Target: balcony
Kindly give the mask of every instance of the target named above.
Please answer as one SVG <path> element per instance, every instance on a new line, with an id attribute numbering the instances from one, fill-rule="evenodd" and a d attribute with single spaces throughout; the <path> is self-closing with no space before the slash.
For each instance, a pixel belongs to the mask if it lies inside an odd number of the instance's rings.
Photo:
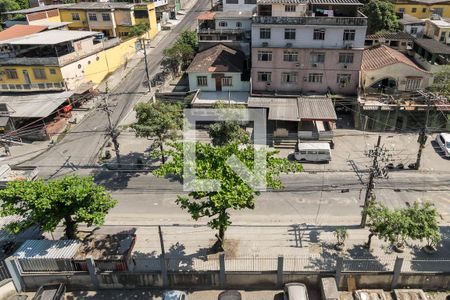
<path id="1" fill-rule="evenodd" d="M 317 25 L 340 26 L 367 26 L 367 18 L 362 13 L 358 12 L 358 17 L 313 17 L 309 16 L 301 17 L 284 17 L 262 16 L 253 16 L 253 23 L 258 24 L 267 24 L 300 25 Z"/>
<path id="2" fill-rule="evenodd" d="M 244 34 L 246 31 L 242 29 L 217 29 L 206 28 L 202 29 L 198 29 L 198 33 L 201 34 Z"/>
<path id="3" fill-rule="evenodd" d="M 47 83 L 41 83 L 19 84 L 1 84 L 0 87 L 0 92 L 24 92 L 47 91 L 62 91 L 66 90 L 66 88 L 64 82 L 51 82 Z"/>

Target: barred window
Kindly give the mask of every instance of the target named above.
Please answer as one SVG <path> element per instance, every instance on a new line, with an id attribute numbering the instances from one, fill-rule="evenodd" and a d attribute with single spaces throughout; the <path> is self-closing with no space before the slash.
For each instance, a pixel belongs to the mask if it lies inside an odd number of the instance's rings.
<path id="1" fill-rule="evenodd" d="M 18 75 L 16 69 L 7 69 L 5 70 L 7 78 L 10 79 L 18 79 Z"/>
<path id="2" fill-rule="evenodd" d="M 337 74 L 337 83 L 342 86 L 345 86 L 350 83 L 351 79 L 351 74 Z"/>
<path id="3" fill-rule="evenodd" d="M 206 86 L 208 85 L 207 80 L 207 76 L 197 76 L 197 86 Z"/>
<path id="4" fill-rule="evenodd" d="M 296 5 L 285 5 L 285 12 L 296 12 Z"/>
<path id="5" fill-rule="evenodd" d="M 272 61 L 272 53 L 271 51 L 267 51 L 261 50 L 259 51 L 258 52 L 258 61 Z"/>
<path id="6" fill-rule="evenodd" d="M 290 40 L 295 40 L 296 36 L 296 31 L 295 29 L 287 28 L 285 30 L 285 39 Z"/>
<path id="7" fill-rule="evenodd" d="M 354 58 L 354 54 L 352 53 L 339 53 L 339 63 L 345 63 L 349 64 L 353 63 Z"/>
<path id="8" fill-rule="evenodd" d="M 283 72 L 282 75 L 282 82 L 285 83 L 296 83 L 297 81 L 297 73 L 295 72 Z"/>
<path id="9" fill-rule="evenodd" d="M 345 41 L 354 41 L 355 39 L 355 30 L 346 29 L 344 30 L 343 39 Z"/>
<path id="10" fill-rule="evenodd" d="M 321 73 L 310 73 L 308 79 L 309 82 L 314 83 L 322 83 L 323 78 L 323 74 Z"/>
<path id="11" fill-rule="evenodd" d="M 232 86 L 232 77 L 226 77 L 222 78 L 222 85 L 225 86 Z"/>
<path id="12" fill-rule="evenodd" d="M 271 29 L 269 28 L 260 28 L 260 39 L 270 39 L 271 37 Z"/>
<path id="13" fill-rule="evenodd" d="M 311 63 L 315 64 L 320 63 L 324 63 L 325 61 L 325 53 L 321 52 L 317 52 L 315 53 L 311 53 Z"/>
<path id="14" fill-rule="evenodd" d="M 271 72 L 258 72 L 258 81 L 263 82 L 270 82 L 271 80 Z"/>
<path id="15" fill-rule="evenodd" d="M 33 69 L 34 77 L 37 79 L 46 79 L 45 69 Z"/>
<path id="16" fill-rule="evenodd" d="M 298 61 L 298 52 L 294 51 L 284 51 L 284 61 L 294 62 Z"/>
<path id="17" fill-rule="evenodd" d="M 80 21 L 80 17 L 78 13 L 72 13 L 71 16 L 73 21 Z"/>
<path id="18" fill-rule="evenodd" d="M 89 13 L 88 16 L 89 20 L 92 21 L 97 21 L 97 15 L 94 13 Z"/>
<path id="19" fill-rule="evenodd" d="M 313 35 L 313 39 L 316 40 L 324 40 L 325 38 L 325 29 L 314 29 Z"/>

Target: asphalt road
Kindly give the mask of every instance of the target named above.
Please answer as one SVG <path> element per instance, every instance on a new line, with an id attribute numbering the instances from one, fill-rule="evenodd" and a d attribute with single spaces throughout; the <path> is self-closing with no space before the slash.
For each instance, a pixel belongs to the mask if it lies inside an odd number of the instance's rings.
<path id="1" fill-rule="evenodd" d="M 108 121 L 106 111 L 99 109 L 94 111 L 88 116 L 70 132 L 66 135 L 62 141 L 45 152 L 22 165 L 32 165 L 40 167 L 40 176 L 47 178 L 53 178 L 75 172 L 85 174 L 90 174 L 92 166 L 96 164 L 99 151 L 107 139 Z M 112 96 L 109 97 L 109 107 L 112 112 L 112 120 L 113 124 L 118 124 L 127 113 L 132 110 L 134 105 L 148 88 L 142 84 L 145 79 L 145 67 L 143 61 L 138 66 L 129 72 L 118 87 L 111 91 Z M 210 3 L 208 0 L 198 0 L 197 2 L 181 21 L 175 26 L 167 36 L 162 39 L 158 46 L 154 48 L 148 56 L 148 67 L 151 78 L 159 72 L 164 49 L 170 46 L 177 38 L 180 32 L 184 30 L 191 29 L 196 25 L 196 17 L 209 7 Z"/>

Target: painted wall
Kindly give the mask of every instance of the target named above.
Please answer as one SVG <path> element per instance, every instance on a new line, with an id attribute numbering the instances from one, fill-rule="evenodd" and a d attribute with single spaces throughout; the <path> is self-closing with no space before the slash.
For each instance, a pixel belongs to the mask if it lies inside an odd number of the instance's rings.
<path id="1" fill-rule="evenodd" d="M 431 79 L 432 75 L 428 72 L 422 71 L 402 63 L 399 63 L 376 70 L 361 70 L 361 84 L 363 88 L 368 88 L 374 83 L 380 80 L 388 77 L 392 78 L 396 80 L 399 91 L 405 91 L 406 87 L 407 77 L 421 77 L 423 78 L 420 85 L 420 89 L 423 89 L 427 87 L 431 84 Z"/>
<path id="2" fill-rule="evenodd" d="M 68 10 L 60 9 L 60 13 L 61 21 L 64 22 L 70 22 L 72 23 L 68 24 L 69 29 L 74 29 L 87 28 L 88 25 L 86 11 L 82 10 Z M 80 17 L 80 21 L 74 21 L 72 18 L 72 14 L 77 12 Z"/>
<path id="3" fill-rule="evenodd" d="M 251 19 L 237 19 L 217 18 L 216 16 L 215 21 L 215 28 L 218 29 L 240 29 L 248 31 L 252 30 L 251 29 Z M 219 26 L 220 22 L 221 22 L 224 21 L 228 24 L 227 25 L 226 27 Z M 241 27 L 237 27 L 235 23 L 240 22 L 242 26 Z"/>
<path id="4" fill-rule="evenodd" d="M 424 30 L 425 26 L 423 25 L 415 24 L 411 24 L 413 25 L 404 25 L 403 30 L 405 32 L 411 35 L 416 38 L 420 38 L 423 36 L 424 32 Z M 413 28 L 416 28 L 416 33 L 413 34 L 412 32 Z"/>
<path id="5" fill-rule="evenodd" d="M 336 26 L 311 26 L 301 25 L 297 26 L 281 25 L 272 25 L 252 24 L 252 47 L 261 47 L 263 42 L 267 42 L 270 47 L 285 47 L 286 43 L 292 43 L 292 48 L 341 48 L 348 44 L 352 44 L 354 48 L 363 48 L 365 39 L 366 30 L 367 26 L 350 26 L 346 27 Z M 284 39 L 284 28 L 296 28 L 296 40 L 288 40 Z M 355 41 L 343 41 L 344 29 L 355 29 Z M 325 29 L 325 40 L 313 40 L 313 35 L 314 29 Z M 260 39 L 260 28 L 271 28 L 271 39 Z"/>
<path id="6" fill-rule="evenodd" d="M 272 4 L 272 16 L 289 17 L 301 17 L 305 16 L 307 8 L 307 4 L 289 4 L 291 5 L 295 5 L 296 7 L 296 11 L 294 12 L 286 12 L 285 9 L 286 4 Z"/>
<path id="7" fill-rule="evenodd" d="M 429 20 L 427 20 L 425 24 L 424 34 L 430 38 L 445 44 L 450 44 L 450 23 L 447 23 L 447 26 L 443 27 L 444 26 L 439 26 L 435 24 Z M 443 35 L 445 40 L 441 40 L 441 35 Z"/>
<path id="8" fill-rule="evenodd" d="M 25 84 L 27 83 L 25 78 L 24 71 L 28 73 L 30 80 L 30 84 L 47 83 L 62 82 L 63 78 L 59 66 L 0 66 L 0 84 Z M 18 77 L 17 79 L 8 79 L 5 72 L 6 69 L 12 69 L 16 70 Z M 45 79 L 40 79 L 36 78 L 34 74 L 33 69 L 44 69 L 46 77 Z M 51 74 L 50 69 L 54 70 L 55 74 Z"/>
<path id="9" fill-rule="evenodd" d="M 362 57 L 362 50 L 343 50 L 338 51 L 322 49 L 307 49 L 265 48 L 252 48 L 252 90 L 266 92 L 282 91 L 327 92 L 329 88 L 333 93 L 354 94 L 358 86 L 359 78 L 359 73 Z M 325 52 L 325 63 L 313 67 L 310 58 L 312 52 Z M 297 81 L 294 83 L 282 83 L 282 75 L 285 72 L 293 72 L 297 73 Z M 298 52 L 298 60 L 295 62 L 284 62 L 284 50 L 294 51 Z M 272 61 L 267 62 L 263 61 L 258 61 L 258 50 L 272 51 Z M 339 53 L 353 53 L 353 63 L 349 64 L 339 63 Z M 270 86 L 265 82 L 258 81 L 258 72 L 272 72 Z M 350 82 L 343 87 L 337 82 L 337 74 L 350 74 L 351 77 Z M 307 82 L 310 73 L 323 73 L 323 78 L 322 83 Z"/>
<path id="10" fill-rule="evenodd" d="M 251 11 L 256 8 L 256 2 L 255 0 L 255 4 L 245 4 L 245 0 L 238 0 L 238 4 L 235 4 L 227 3 L 227 0 L 224 0 L 223 3 L 223 11 Z"/>
<path id="11" fill-rule="evenodd" d="M 433 14 L 432 10 L 437 8 L 438 9 L 442 8 L 443 12 L 442 17 L 449 18 L 450 16 L 450 4 L 446 3 L 439 3 L 428 5 L 426 4 L 416 3 L 404 3 L 398 4 L 394 3 L 395 11 L 397 12 L 401 12 L 402 8 L 404 13 L 408 14 L 421 19 L 429 18 Z"/>
<path id="12" fill-rule="evenodd" d="M 199 89 L 202 91 L 216 91 L 215 78 L 212 77 L 212 73 L 189 73 L 189 84 L 190 90 L 195 90 Z M 250 85 L 248 81 L 241 81 L 241 73 L 234 73 L 228 72 L 230 73 L 223 73 L 225 77 L 232 77 L 232 86 L 222 86 L 222 91 L 250 91 Z M 207 76 L 207 86 L 197 86 L 197 76 Z"/>
<path id="13" fill-rule="evenodd" d="M 135 19 L 133 16 L 132 12 L 129 10 L 115 10 L 114 13 L 115 20 L 117 25 L 119 26 L 122 25 L 128 26 L 135 25 Z"/>

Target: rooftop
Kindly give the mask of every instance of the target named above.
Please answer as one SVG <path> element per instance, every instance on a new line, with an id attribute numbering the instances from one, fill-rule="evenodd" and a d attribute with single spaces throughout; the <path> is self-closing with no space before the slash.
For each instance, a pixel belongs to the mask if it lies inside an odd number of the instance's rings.
<path id="1" fill-rule="evenodd" d="M 443 28 L 450 28 L 450 22 L 446 21 L 448 20 L 442 19 L 437 20 L 427 19 L 426 22 L 429 22 L 434 24 L 438 27 Z"/>
<path id="2" fill-rule="evenodd" d="M 52 5 L 48 5 L 36 7 L 26 9 L 11 11 L 5 12 L 2 14 L 28 14 L 37 12 L 46 11 L 54 9 L 66 7 L 72 5 L 70 4 L 56 4 Z"/>
<path id="3" fill-rule="evenodd" d="M 402 53 L 385 45 L 381 45 L 375 47 L 364 50 L 361 68 L 363 70 L 375 70 L 391 65 L 399 63 L 405 64 L 418 70 L 425 72 L 427 72 L 418 66 L 411 60 Z"/>
<path id="4" fill-rule="evenodd" d="M 97 260 L 104 260 L 109 259 L 113 260 L 118 259 L 122 259 L 130 253 L 134 245 L 135 238 L 136 238 L 134 234 L 95 234 L 85 239 L 81 246 L 78 250 L 74 258 L 77 259 L 84 259 L 87 255 Z"/>
<path id="5" fill-rule="evenodd" d="M 252 17 L 253 13 L 252 11 L 219 11 L 215 13 L 215 19 L 225 18 L 228 19 L 242 19 L 246 18 L 250 19 Z"/>
<path id="6" fill-rule="evenodd" d="M 257 0 L 257 4 L 304 4 L 308 2 L 307 0 Z"/>
<path id="7" fill-rule="evenodd" d="M 414 42 L 416 44 L 428 51 L 428 52 L 436 54 L 441 54 L 450 55 L 450 47 L 437 41 L 433 39 L 428 39 L 422 38 L 424 39 L 415 39 Z"/>
<path id="8" fill-rule="evenodd" d="M 124 2 L 78 2 L 65 7 L 64 6 L 65 11 L 66 9 L 73 10 L 79 9 L 100 10 L 121 9 L 131 9 L 137 4 Z"/>
<path id="9" fill-rule="evenodd" d="M 11 27 L 4 30 L 0 32 L 0 41 L 2 41 L 16 38 L 25 36 L 43 31 L 47 29 L 47 26 L 29 25 L 15 25 Z"/>
<path id="10" fill-rule="evenodd" d="M 18 38 L 11 39 L 3 41 L 4 44 L 19 45 L 53 45 L 65 42 L 83 39 L 98 34 L 97 32 L 89 31 L 65 30 L 50 30 L 52 31 L 47 31 L 36 33 L 22 37 Z"/>
<path id="11" fill-rule="evenodd" d="M 425 22 L 425 20 L 420 19 L 413 16 L 412 15 L 404 14 L 402 19 L 400 19 L 398 20 L 400 24 L 404 25 L 415 24 L 424 24 Z"/>
<path id="12" fill-rule="evenodd" d="M 240 50 L 235 50 L 222 44 L 217 44 L 217 45 L 198 53 L 195 57 L 190 65 L 187 70 L 187 72 L 244 72 L 245 56 Z"/>
<path id="13" fill-rule="evenodd" d="M 369 35 L 366 36 L 366 39 L 373 40 L 382 38 L 392 40 L 413 40 L 413 37 L 409 34 L 405 32 L 382 32 L 384 33 L 380 33 Z"/>
<path id="14" fill-rule="evenodd" d="M 356 5 L 361 6 L 364 5 L 357 0 L 310 0 L 310 3 L 313 5 Z"/>
<path id="15" fill-rule="evenodd" d="M 46 19 L 42 19 L 40 20 L 36 20 L 31 22 L 33 23 L 29 25 L 35 25 L 46 26 L 48 30 L 49 29 L 55 29 L 63 27 L 71 23 L 72 22 L 55 22 L 49 21 Z"/>
<path id="16" fill-rule="evenodd" d="M 221 101 L 228 104 L 239 104 L 246 105 L 249 96 L 249 92 L 210 92 L 200 91 L 192 101 L 191 104 L 194 107 L 212 107 L 216 103 Z"/>
<path id="17" fill-rule="evenodd" d="M 42 258 L 65 259 L 69 259 L 73 258 L 81 244 L 81 242 L 77 240 L 27 240 L 12 256 L 16 258 L 28 258 L 26 259 L 35 258 L 35 259 Z"/>
<path id="18" fill-rule="evenodd" d="M 214 18 L 216 14 L 216 12 L 212 12 L 208 11 L 209 12 L 205 12 L 197 17 L 198 20 L 214 20 Z"/>

